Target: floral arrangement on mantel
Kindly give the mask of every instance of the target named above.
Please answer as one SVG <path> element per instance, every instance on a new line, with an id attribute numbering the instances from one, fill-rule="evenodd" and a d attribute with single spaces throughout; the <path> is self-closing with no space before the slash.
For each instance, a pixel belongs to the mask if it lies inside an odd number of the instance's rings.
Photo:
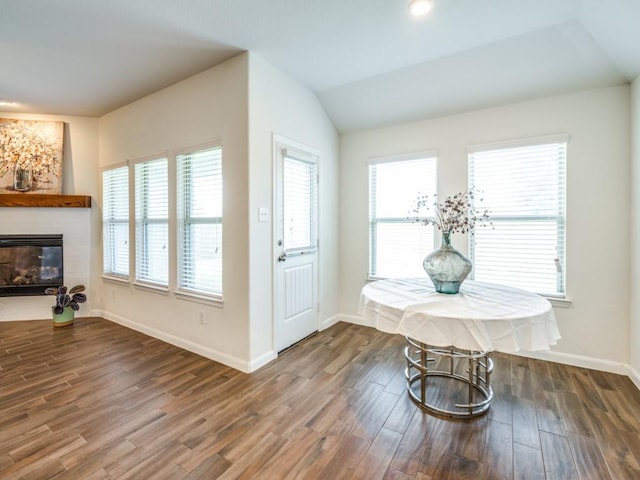
<path id="1" fill-rule="evenodd" d="M 448 197 L 442 202 L 438 203 L 436 195 L 419 195 L 416 200 L 416 205 L 413 211 L 415 221 L 427 225 L 432 224 L 444 234 L 461 233 L 469 233 L 473 235 L 476 224 L 484 226 L 492 225 L 489 216 L 489 210 L 478 210 L 474 205 L 477 193 L 473 188 L 466 191 L 457 193 Z M 431 211 L 434 215 L 428 215 Z M 477 199 L 482 202 L 482 198 Z"/>
<path id="2" fill-rule="evenodd" d="M 9 179 L 8 183 L 12 184 L 14 172 L 29 172 L 29 176 L 33 178 L 33 190 L 54 189 L 53 193 L 58 193 L 62 171 L 63 122 L 19 120 L 13 119 L 0 119 L 0 181 L 0 193 L 11 193 L 15 188 L 8 187 L 5 175 Z"/>

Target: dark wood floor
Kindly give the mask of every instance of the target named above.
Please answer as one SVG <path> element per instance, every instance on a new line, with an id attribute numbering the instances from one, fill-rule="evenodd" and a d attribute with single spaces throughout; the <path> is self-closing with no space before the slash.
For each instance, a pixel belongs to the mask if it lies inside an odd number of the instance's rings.
<path id="1" fill-rule="evenodd" d="M 403 377 L 402 338 L 359 326 L 340 324 L 305 340 L 256 373 L 247 375 L 102 319 L 78 319 L 73 327 L 53 329 L 48 321 L 0 323 L 0 479 L 12 479 L 295 479 L 336 479 L 349 478 L 398 480 L 457 479 L 640 479 L 640 393 L 626 377 L 501 354 L 495 354 L 495 402 L 487 415 L 470 421 L 443 420 L 424 413 L 407 399 Z"/>

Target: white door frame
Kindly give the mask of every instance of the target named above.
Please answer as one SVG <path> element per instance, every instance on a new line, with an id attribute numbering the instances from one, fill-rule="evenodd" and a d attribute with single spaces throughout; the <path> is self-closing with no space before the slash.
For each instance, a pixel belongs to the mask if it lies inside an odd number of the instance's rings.
<path id="1" fill-rule="evenodd" d="M 318 158 L 320 157 L 318 150 L 309 146 L 274 133 L 272 140 L 273 178 L 272 218 L 273 222 L 272 227 L 272 265 L 273 299 L 273 343 L 275 352 L 280 351 L 284 348 L 279 348 L 279 340 L 278 323 L 281 305 L 278 300 L 279 289 L 284 288 L 279 277 L 279 262 L 278 258 L 282 249 L 278 242 L 282 239 L 280 229 L 281 214 L 278 210 L 280 204 L 279 197 L 281 193 L 279 189 L 281 185 L 278 177 L 279 171 L 278 164 L 283 149 L 293 149 Z M 320 327 L 320 294 L 320 250 L 319 246 L 320 232 L 320 186 L 318 181 L 317 194 L 316 231 L 317 241 L 316 264 L 315 293 L 314 297 L 316 303 L 313 307 L 315 312 L 315 327 L 314 331 L 318 331 Z M 318 160 L 317 165 L 318 179 L 320 178 L 320 164 Z"/>

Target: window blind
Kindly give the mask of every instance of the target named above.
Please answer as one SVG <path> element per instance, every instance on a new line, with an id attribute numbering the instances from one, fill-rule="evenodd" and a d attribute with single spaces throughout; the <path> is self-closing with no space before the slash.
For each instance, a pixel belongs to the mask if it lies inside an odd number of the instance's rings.
<path id="1" fill-rule="evenodd" d="M 179 255 L 178 260 L 178 288 L 204 294 L 222 294 L 222 224 L 223 214 L 222 210 L 223 194 L 222 171 L 222 148 L 218 146 L 177 156 L 178 224 Z"/>
<path id="2" fill-rule="evenodd" d="M 489 208 L 493 228 L 476 228 L 475 235 L 470 237 L 470 253 L 474 268 L 472 275 L 475 280 L 504 284 L 551 296 L 565 296 L 565 178 L 567 137 L 563 136 L 552 139 L 543 139 L 524 144 L 504 145 L 497 147 L 472 147 L 469 152 L 469 185 L 480 190 L 483 201 L 476 206 L 480 209 Z"/>
<path id="3" fill-rule="evenodd" d="M 283 153 L 283 232 L 284 250 L 291 252 L 317 248 L 317 194 L 318 186 L 317 163 L 315 158 L 304 157 L 297 155 L 286 149 Z"/>
<path id="4" fill-rule="evenodd" d="M 137 281 L 167 286 L 168 282 L 168 170 L 168 162 L 167 158 L 163 158 L 135 163 L 135 206 L 136 272 L 135 276 Z"/>
<path id="5" fill-rule="evenodd" d="M 103 274 L 112 275 L 128 278 L 129 274 L 129 169 L 127 165 L 102 171 L 103 222 Z"/>
<path id="6" fill-rule="evenodd" d="M 424 257 L 434 249 L 434 229 L 432 225 L 426 226 L 414 221 L 413 209 L 418 195 L 426 195 L 435 196 L 437 188 L 437 160 L 433 154 L 409 158 L 390 158 L 371 160 L 369 164 L 369 191 L 370 195 L 369 218 L 370 255 L 369 276 L 374 277 L 407 277 L 424 276 L 422 265 Z"/>

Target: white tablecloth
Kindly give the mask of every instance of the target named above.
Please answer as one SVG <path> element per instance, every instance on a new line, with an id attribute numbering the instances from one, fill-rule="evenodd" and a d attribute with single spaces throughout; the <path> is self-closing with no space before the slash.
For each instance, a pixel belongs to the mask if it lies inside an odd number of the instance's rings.
<path id="1" fill-rule="evenodd" d="M 515 353 L 522 349 L 532 351 L 549 349 L 560 337 L 552 307 L 549 301 L 543 297 L 522 290 L 504 286 L 471 281 L 465 281 L 457 295 L 436 293 L 429 278 L 411 279 L 391 279 L 372 282 L 362 289 L 360 301 L 360 312 L 366 321 L 373 323 L 378 330 L 390 333 L 401 334 L 433 346 L 454 346 L 461 349 L 485 352 L 496 351 Z"/>

